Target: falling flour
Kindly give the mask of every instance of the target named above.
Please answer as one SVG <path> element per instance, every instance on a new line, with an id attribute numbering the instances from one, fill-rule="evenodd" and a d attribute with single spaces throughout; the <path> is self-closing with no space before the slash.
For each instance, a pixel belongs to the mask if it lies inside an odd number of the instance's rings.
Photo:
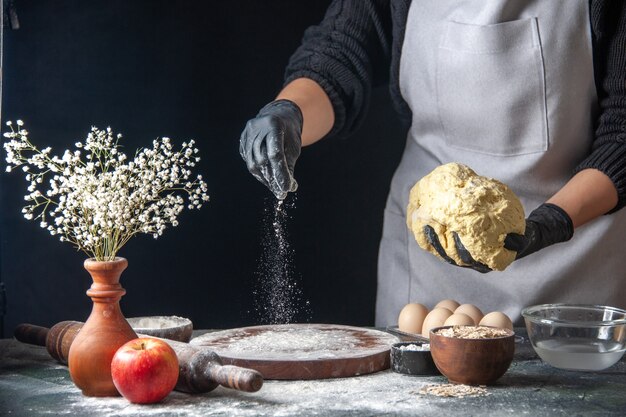
<path id="1" fill-rule="evenodd" d="M 288 239 L 287 224 L 289 217 L 286 210 L 294 206 L 293 199 L 289 201 L 276 199 L 272 209 L 266 207 L 263 225 L 262 253 L 257 272 L 258 281 L 256 290 L 254 291 L 256 311 L 262 324 L 285 324 L 294 322 L 298 315 L 310 316 L 309 307 L 309 302 L 303 299 L 302 293 L 294 276 L 294 254 Z"/>

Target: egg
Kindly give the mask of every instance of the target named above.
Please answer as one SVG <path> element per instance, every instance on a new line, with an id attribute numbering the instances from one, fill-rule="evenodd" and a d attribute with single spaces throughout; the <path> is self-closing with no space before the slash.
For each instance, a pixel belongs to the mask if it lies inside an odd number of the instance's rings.
<path id="1" fill-rule="evenodd" d="M 462 313 L 454 313 L 446 319 L 443 325 L 446 326 L 460 325 L 464 326 L 467 325 L 471 326 L 476 325 L 474 321 L 469 315 Z"/>
<path id="2" fill-rule="evenodd" d="M 452 312 L 454 312 L 456 308 L 458 308 L 460 304 L 456 301 L 451 299 L 445 299 L 447 300 L 442 300 L 436 304 L 434 308 L 441 307 L 443 307 L 448 309 Z"/>
<path id="3" fill-rule="evenodd" d="M 398 330 L 409 333 L 420 334 L 424 320 L 428 313 L 427 307 L 418 303 L 411 303 L 404 306 L 399 315 L 398 322 Z"/>
<path id="4" fill-rule="evenodd" d="M 495 311 L 496 312 L 491 312 L 486 315 L 480 320 L 479 324 L 483 326 L 488 326 L 500 328 L 505 328 L 513 330 L 513 325 L 511 319 L 505 314 L 501 312 Z"/>
<path id="5" fill-rule="evenodd" d="M 442 326 L 448 317 L 452 316 L 452 312 L 446 308 L 438 307 L 429 312 L 427 316 L 425 317 L 422 328 L 422 335 L 429 338 L 429 332 L 431 328 Z"/>
<path id="6" fill-rule="evenodd" d="M 483 317 L 483 313 L 479 308 L 474 305 L 470 304 L 462 304 L 454 310 L 454 313 L 463 313 L 469 316 L 474 320 L 474 324 L 478 324 Z"/>

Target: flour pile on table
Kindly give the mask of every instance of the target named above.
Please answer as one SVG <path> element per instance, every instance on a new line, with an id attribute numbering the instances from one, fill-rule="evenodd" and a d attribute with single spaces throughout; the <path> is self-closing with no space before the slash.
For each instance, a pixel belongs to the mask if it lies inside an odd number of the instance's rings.
<path id="1" fill-rule="evenodd" d="M 352 332 L 343 330 L 321 331 L 314 329 L 279 329 L 249 336 L 232 341 L 228 346 L 228 350 L 235 352 L 308 352 L 320 350 L 333 351 L 348 351 L 354 349 L 357 345 L 359 341 L 353 336 Z"/>

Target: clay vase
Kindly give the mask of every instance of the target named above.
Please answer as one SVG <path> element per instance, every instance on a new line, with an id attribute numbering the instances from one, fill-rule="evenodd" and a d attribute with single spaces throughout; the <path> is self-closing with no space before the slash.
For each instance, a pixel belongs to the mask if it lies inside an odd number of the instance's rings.
<path id="1" fill-rule="evenodd" d="M 128 264 L 126 259 L 119 257 L 112 261 L 97 261 L 92 258 L 85 261 L 84 266 L 94 280 L 91 287 L 86 293 L 93 301 L 93 308 L 89 317 L 76 336 L 69 350 L 68 362 L 71 379 L 85 396 L 101 397 L 106 396 L 120 396 L 112 381 L 110 366 L 114 355 L 118 348 L 128 341 L 138 337 L 122 314 L 119 304 L 119 300 L 126 292 L 119 283 L 120 275 L 126 268 Z"/>

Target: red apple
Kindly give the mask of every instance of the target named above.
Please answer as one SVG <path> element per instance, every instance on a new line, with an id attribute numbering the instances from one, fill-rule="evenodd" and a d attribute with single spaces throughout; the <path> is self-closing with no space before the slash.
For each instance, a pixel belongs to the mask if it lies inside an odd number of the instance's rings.
<path id="1" fill-rule="evenodd" d="M 178 359 L 174 350 L 164 341 L 159 339 L 145 337 L 135 339 L 126 343 L 117 350 L 112 360 L 111 371 L 113 382 L 120 394 L 133 403 L 156 403 L 165 398 L 173 389 L 176 385 L 179 373 Z"/>

